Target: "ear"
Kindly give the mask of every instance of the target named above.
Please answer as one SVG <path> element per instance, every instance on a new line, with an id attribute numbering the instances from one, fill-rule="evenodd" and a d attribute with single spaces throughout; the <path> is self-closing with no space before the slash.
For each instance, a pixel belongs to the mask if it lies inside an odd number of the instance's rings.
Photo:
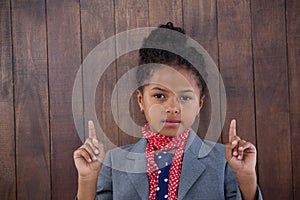
<path id="1" fill-rule="evenodd" d="M 204 104 L 204 101 L 206 96 L 204 94 L 203 98 L 202 96 L 199 102 L 199 106 L 198 115 L 201 110 Z"/>
<path id="2" fill-rule="evenodd" d="M 138 89 L 139 90 L 136 90 L 137 101 L 139 105 L 141 111 L 145 110 L 144 109 L 143 96 L 142 92 Z"/>

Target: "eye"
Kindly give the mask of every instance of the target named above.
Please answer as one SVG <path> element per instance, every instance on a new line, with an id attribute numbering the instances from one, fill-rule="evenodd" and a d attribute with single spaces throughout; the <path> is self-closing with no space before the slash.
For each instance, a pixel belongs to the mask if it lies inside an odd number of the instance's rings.
<path id="1" fill-rule="evenodd" d="M 183 96 L 185 95 L 181 96 L 178 98 L 182 101 L 187 101 L 192 100 L 192 98 L 188 96 Z"/>
<path id="2" fill-rule="evenodd" d="M 164 94 L 158 93 L 159 94 L 155 94 L 154 97 L 158 99 L 162 99 L 166 98 Z"/>

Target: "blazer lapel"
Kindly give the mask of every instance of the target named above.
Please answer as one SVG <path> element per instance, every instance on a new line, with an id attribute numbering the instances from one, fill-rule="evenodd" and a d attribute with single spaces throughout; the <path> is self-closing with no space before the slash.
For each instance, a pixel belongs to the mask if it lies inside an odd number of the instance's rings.
<path id="1" fill-rule="evenodd" d="M 185 196 L 186 194 L 192 186 L 205 170 L 206 166 L 204 165 L 199 157 L 199 149 L 202 144 L 202 142 L 198 137 L 197 138 L 195 133 L 191 131 L 186 147 L 187 148 L 184 154 L 182 165 L 180 180 L 178 191 L 178 200 L 182 200 Z"/>
<path id="2" fill-rule="evenodd" d="M 127 156 L 127 162 L 129 162 L 129 166 L 131 166 L 131 173 L 127 173 L 128 176 L 134 187 L 141 198 L 142 199 L 148 199 L 149 193 L 149 183 L 148 176 L 146 173 L 147 165 L 147 161 L 145 156 L 145 152 L 147 140 L 143 138 L 139 142 L 135 144 L 131 151 Z"/>

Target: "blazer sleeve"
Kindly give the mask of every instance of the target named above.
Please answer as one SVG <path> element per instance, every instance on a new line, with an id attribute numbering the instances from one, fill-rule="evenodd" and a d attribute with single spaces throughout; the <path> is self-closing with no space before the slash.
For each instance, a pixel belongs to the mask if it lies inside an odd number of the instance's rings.
<path id="1" fill-rule="evenodd" d="M 235 175 L 231 169 L 227 162 L 226 161 L 225 174 L 225 181 L 224 185 L 225 191 L 225 199 L 228 200 L 243 200 L 242 195 L 238 185 L 238 183 Z M 257 200 L 263 200 L 262 194 L 258 185 L 257 192 Z"/>
<path id="2" fill-rule="evenodd" d="M 112 180 L 111 154 L 109 150 L 106 154 L 105 160 L 99 173 L 97 184 L 96 195 L 95 200 L 111 200 L 113 199 Z"/>

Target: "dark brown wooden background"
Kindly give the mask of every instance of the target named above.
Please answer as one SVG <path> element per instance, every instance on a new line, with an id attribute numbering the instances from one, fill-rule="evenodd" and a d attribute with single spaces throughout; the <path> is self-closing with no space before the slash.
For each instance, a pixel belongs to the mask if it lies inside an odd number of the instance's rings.
<path id="1" fill-rule="evenodd" d="M 176 26 L 183 26 L 186 30 L 187 34 L 204 46 L 219 67 L 227 92 L 227 111 L 225 127 L 220 142 L 227 142 L 227 131 L 229 120 L 235 117 L 238 122 L 238 131 L 240 136 L 256 144 L 258 151 L 257 171 L 260 185 L 265 199 L 278 200 L 300 199 L 300 67 L 300 0 L 184 0 L 180 1 L 166 0 L 32 0 L 1 0 L 0 5 L 0 160 L 0 199 L 73 199 L 76 193 L 76 172 L 72 157 L 73 152 L 81 143 L 76 131 L 72 115 L 72 89 L 76 74 L 82 61 L 93 48 L 102 41 L 119 32 L 138 27 L 155 26 L 172 20 Z M 118 78 L 137 63 L 133 53 L 121 57 L 109 67 L 99 84 L 96 97 L 96 105 L 98 117 L 106 133 L 114 144 L 121 145 L 134 142 L 136 138 L 130 137 L 119 130 L 111 115 L 110 102 L 111 92 Z M 201 119 L 201 130 L 205 128 L 209 120 Z M 133 116 L 138 119 L 141 115 L 133 109 Z M 209 105 L 203 111 L 205 117 L 209 112 Z"/>

